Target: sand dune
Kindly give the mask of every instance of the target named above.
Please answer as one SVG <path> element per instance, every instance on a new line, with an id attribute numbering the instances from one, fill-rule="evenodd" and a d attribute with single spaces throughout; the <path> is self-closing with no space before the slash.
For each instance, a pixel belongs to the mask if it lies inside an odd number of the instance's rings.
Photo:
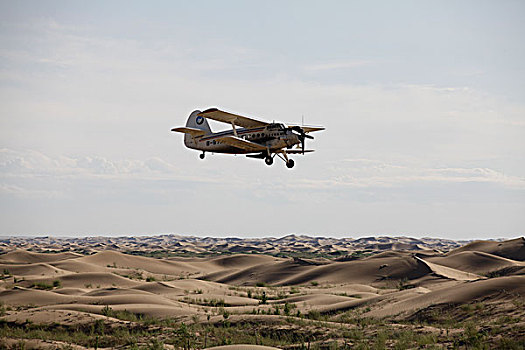
<path id="1" fill-rule="evenodd" d="M 292 259 L 287 261 L 275 261 L 272 263 L 265 263 L 257 265 L 229 274 L 218 277 L 215 281 L 220 283 L 235 284 L 241 284 L 252 285 L 258 282 L 262 282 L 270 284 L 277 284 L 284 280 L 304 271 L 308 270 L 313 266 L 294 262 Z M 210 279 L 211 275 L 204 278 Z"/>
<path id="2" fill-rule="evenodd" d="M 4 271 L 0 280 L 0 300 L 4 305 L 2 310 L 8 322 L 60 323 L 64 325 L 89 324 L 99 320 L 114 325 L 129 322 L 115 318 L 135 314 L 134 322 L 139 322 L 137 317 L 166 318 L 190 325 L 204 324 L 215 327 L 255 325 L 268 334 L 286 334 L 293 325 L 300 334 L 310 329 L 318 337 L 331 330 L 315 332 L 319 319 L 338 328 L 338 317 L 385 317 L 392 320 L 407 320 L 417 312 L 441 305 L 462 305 L 480 302 L 493 305 L 491 310 L 506 302 L 511 305 L 522 305 L 525 300 L 525 241 L 521 238 L 504 242 L 478 241 L 443 254 L 438 248 L 451 247 L 452 243 L 440 244 L 440 240 L 378 237 L 352 240 L 292 236 L 261 243 L 260 249 L 277 253 L 302 251 L 309 254 L 299 257 L 278 257 L 260 254 L 229 254 L 243 244 L 253 250 L 253 242 L 249 244 L 240 239 L 210 239 L 201 243 L 189 240 L 178 244 L 177 248 L 205 252 L 207 246 L 227 250 L 228 256 L 153 258 L 127 254 L 121 251 L 102 251 L 84 255 L 64 253 L 35 253 L 16 249 L 0 256 L 0 269 Z M 123 242 L 146 249 L 139 241 L 102 238 L 85 238 L 85 245 L 117 248 Z M 339 251 L 351 247 L 371 246 L 375 249 L 390 249 L 386 251 L 342 255 Z M 172 245 L 167 237 L 144 239 L 155 250 Z M 238 345 L 219 349 L 265 349 L 261 347 Z M 525 315 L 524 310 L 516 310 L 517 315 Z M 333 259 L 326 252 L 335 253 Z M 355 324 L 346 324 L 351 329 Z"/>
<path id="3" fill-rule="evenodd" d="M 256 265 L 260 264 L 269 263 L 282 260 L 280 259 L 265 255 L 252 255 L 241 254 L 235 255 L 215 258 L 210 260 L 210 263 L 218 266 L 222 268 L 234 268 L 238 269 L 245 268 Z"/>
<path id="4" fill-rule="evenodd" d="M 53 253 L 41 253 L 31 252 L 24 250 L 15 250 L 4 254 L 0 256 L 0 263 L 10 263 L 15 264 L 20 263 L 29 264 L 49 262 L 57 261 L 76 258 L 83 256 L 76 253 L 71 252 Z"/>
<path id="5" fill-rule="evenodd" d="M 15 288 L 11 290 L 5 290 L 0 292 L 0 298 L 5 304 L 14 306 L 29 305 L 36 306 L 72 303 L 76 301 L 76 296 L 65 295 L 56 293 L 49 291 L 20 288 Z"/>
<path id="6" fill-rule="evenodd" d="M 353 283 L 368 284 L 379 283 L 383 281 L 395 280 L 404 278 L 409 279 L 419 278 L 432 272 L 428 266 L 412 257 L 397 257 L 382 257 L 371 259 L 349 261 L 347 262 L 339 262 L 327 265 L 311 268 L 304 272 L 281 281 L 282 285 L 295 284 L 302 284 L 314 281 L 328 283 Z"/>
<path id="7" fill-rule="evenodd" d="M 134 289 L 160 295 L 167 294 L 175 294 L 180 295 L 184 294 L 185 289 L 173 286 L 166 282 L 155 282 L 151 283 L 141 284 L 132 288 Z"/>
<path id="8" fill-rule="evenodd" d="M 291 303 L 298 303 L 302 302 L 309 305 L 326 305 L 356 300 L 353 298 L 345 296 L 326 294 L 306 294 L 308 295 L 294 296 L 290 297 L 283 300 L 279 300 L 270 302 L 271 303 L 282 303 L 283 301 Z"/>
<path id="9" fill-rule="evenodd" d="M 73 295 L 57 293 L 51 291 L 27 289 L 14 289 L 0 292 L 0 297 L 6 304 L 15 305 L 29 305 L 42 306 L 47 305 L 75 303 L 109 305 L 123 305 L 140 304 L 159 305 L 180 306 L 180 303 L 164 298 L 160 296 L 134 290 L 102 290 L 97 293 L 92 292 L 81 295 Z"/>
<path id="10" fill-rule="evenodd" d="M 475 251 L 462 251 L 446 256 L 432 257 L 425 259 L 426 261 L 468 272 L 479 274 L 486 274 L 492 271 L 495 271 L 514 266 L 525 266 L 524 262 L 509 259 L 483 252 Z"/>
<path id="11" fill-rule="evenodd" d="M 412 312 L 416 310 L 439 304 L 460 304 L 484 300 L 482 301 L 494 300 L 502 298 L 512 298 L 512 293 L 516 293 L 520 295 L 525 295 L 525 276 L 514 276 L 510 277 L 503 277 L 486 280 L 480 280 L 469 283 L 464 283 L 430 292 L 402 301 L 393 303 L 377 310 L 370 311 L 366 316 L 377 317 L 382 317 Z"/>
<path id="12" fill-rule="evenodd" d="M 104 288 L 111 287 L 132 287 L 141 284 L 140 282 L 131 280 L 111 273 L 101 273 L 95 272 L 93 273 L 82 273 L 70 274 L 62 276 L 61 275 L 59 279 L 64 287 L 81 288 L 91 288 L 100 287 Z"/>
<path id="13" fill-rule="evenodd" d="M 104 319 L 105 317 L 97 314 L 73 310 L 57 310 L 42 308 L 33 308 L 35 309 L 24 310 L 6 317 L 6 321 L 23 323 L 30 320 L 36 324 L 47 324 L 58 323 L 64 325 L 74 325 L 89 324 L 96 320 Z M 117 322 L 120 320 L 114 320 Z"/>
<path id="14" fill-rule="evenodd" d="M 134 256 L 112 251 L 105 251 L 80 258 L 77 260 L 100 266 L 110 267 L 112 266 L 129 269 L 139 269 L 158 274 L 173 275 L 178 275 L 182 273 L 192 273 L 199 272 L 199 269 L 193 266 L 189 263 L 170 260 L 161 260 L 139 256 Z"/>
<path id="15" fill-rule="evenodd" d="M 447 255 L 451 256 L 457 254 L 461 252 L 470 251 L 475 251 L 487 253 L 505 258 L 514 260 L 519 261 L 525 261 L 525 240 L 524 236 L 519 238 L 502 242 L 486 241 L 478 241 L 470 243 L 460 248 L 456 249 L 452 251 Z"/>
<path id="16" fill-rule="evenodd" d="M 116 271 L 110 269 L 107 267 L 82 261 L 78 259 L 69 259 L 65 260 L 56 262 L 51 262 L 50 265 L 67 271 L 76 273 L 83 272 L 107 272 Z"/>
<path id="17" fill-rule="evenodd" d="M 481 279 L 486 278 L 481 276 L 471 273 L 455 269 L 445 266 L 434 263 L 432 263 L 418 257 L 415 258 L 422 262 L 427 266 L 428 266 L 433 273 L 439 276 L 451 279 L 463 281 L 469 281 Z"/>
<path id="18" fill-rule="evenodd" d="M 27 277 L 30 276 L 56 276 L 65 274 L 69 274 L 70 272 L 48 264 L 46 263 L 17 264 L 16 264 L 0 264 L 0 268 L 2 271 L 6 271 L 14 275 Z"/>
<path id="19" fill-rule="evenodd" d="M 177 305 L 173 306 L 169 305 L 143 304 L 132 304 L 128 305 L 124 304 L 117 304 L 115 305 L 111 305 L 111 309 L 115 311 L 124 311 L 139 315 L 145 315 L 150 317 L 162 319 L 167 318 L 188 318 L 198 312 L 196 308 L 186 305 Z M 50 310 L 60 310 L 77 311 L 102 315 L 102 309 L 107 305 L 99 305 L 75 303 L 68 303 L 66 304 L 59 304 L 44 306 L 41 309 Z"/>
<path id="20" fill-rule="evenodd" d="M 443 239 L 398 237 L 365 237 L 356 239 L 348 238 L 333 238 L 311 237 L 300 235 L 289 235 L 285 237 L 276 238 L 272 237 L 247 239 L 233 238 L 198 237 L 171 235 L 156 236 L 130 237 L 92 237 L 70 238 L 40 237 L 29 238 L 21 237 L 11 237 L 0 240 L 0 247 L 18 247 L 23 246 L 37 251 L 62 250 L 67 246 L 72 251 L 77 251 L 83 254 L 109 250 L 125 252 L 144 253 L 153 251 L 174 253 L 181 256 L 185 255 L 204 254 L 208 252 L 214 252 L 222 254 L 256 253 L 272 255 L 288 252 L 291 256 L 295 253 L 307 253 L 332 255 L 349 254 L 356 251 L 371 250 L 378 252 L 385 250 L 399 249 L 410 250 L 433 249 L 447 252 L 466 243 Z"/>

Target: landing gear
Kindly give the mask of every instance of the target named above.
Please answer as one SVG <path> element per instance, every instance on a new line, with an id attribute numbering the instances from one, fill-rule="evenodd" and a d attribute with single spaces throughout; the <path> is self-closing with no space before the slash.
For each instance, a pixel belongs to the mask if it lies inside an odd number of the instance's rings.
<path id="1" fill-rule="evenodd" d="M 269 166 L 273 164 L 273 158 L 271 156 L 267 156 L 265 159 L 265 163 Z"/>
<path id="2" fill-rule="evenodd" d="M 282 159 L 285 163 L 287 167 L 288 168 L 290 169 L 294 167 L 295 163 L 294 160 L 288 158 L 288 153 L 287 155 L 286 151 L 284 151 L 280 153 L 277 153 L 277 156 Z"/>
<path id="3" fill-rule="evenodd" d="M 204 159 L 205 157 L 205 152 L 203 152 L 203 153 L 199 155 L 200 159 Z"/>

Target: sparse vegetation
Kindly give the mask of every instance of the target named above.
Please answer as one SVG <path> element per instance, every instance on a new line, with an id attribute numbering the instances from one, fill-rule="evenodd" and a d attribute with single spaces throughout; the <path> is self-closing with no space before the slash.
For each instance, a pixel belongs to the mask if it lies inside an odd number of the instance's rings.
<path id="1" fill-rule="evenodd" d="M 8 269 L 4 269 L 1 275 L 0 276 L 0 280 L 6 279 L 11 277 L 13 276 Z"/>
<path id="2" fill-rule="evenodd" d="M 396 265 L 381 261 L 373 268 L 384 279 L 378 279 L 366 289 L 320 276 L 314 277 L 321 282 L 302 279 L 299 286 L 280 285 L 278 281 L 257 273 L 236 285 L 203 282 L 205 276 L 178 270 L 172 275 L 159 275 L 148 270 L 122 266 L 110 273 L 138 280 L 123 286 L 113 283 L 113 287 L 103 291 L 90 290 L 78 291 L 79 295 L 85 294 L 92 298 L 109 294 L 116 290 L 115 295 L 130 293 L 136 295 L 145 291 L 156 290 L 157 286 L 144 283 L 156 281 L 154 276 L 162 276 L 163 281 L 174 281 L 158 286 L 163 299 L 167 294 L 162 294 L 167 288 L 174 287 L 167 298 L 186 303 L 181 309 L 188 310 L 186 314 L 165 319 L 153 317 L 123 309 L 123 304 L 107 305 L 113 299 L 97 299 L 105 302 L 92 301 L 86 311 L 95 310 L 99 315 L 87 323 L 37 324 L 28 319 L 23 320 L 28 315 L 42 311 L 34 305 L 5 305 L 0 302 L 0 348 L 6 347 L 3 342 L 7 338 L 12 343 L 6 348 L 25 348 L 28 340 L 56 341 L 53 347 L 66 349 L 81 346 L 87 348 L 151 349 L 173 348 L 178 349 L 194 349 L 229 344 L 254 344 L 280 347 L 292 350 L 371 349 L 436 349 L 447 348 L 470 349 L 521 349 L 525 348 L 523 321 L 523 297 L 504 290 L 500 292 L 503 297 L 497 300 L 481 298 L 466 304 L 446 304 L 432 305 L 413 312 L 380 318 L 367 317 L 380 308 L 382 303 L 396 302 L 396 295 L 409 298 L 412 293 L 398 292 L 416 286 L 428 287 L 421 279 L 395 278 L 389 275 Z M 14 288 L 31 288 L 46 290 L 61 288 L 64 280 L 56 279 L 56 270 L 51 278 L 31 276 Z M 325 260 L 303 261 L 288 259 L 289 263 L 297 264 L 301 274 L 308 265 L 329 264 Z M 14 283 L 3 277 L 2 283 L 11 294 Z M 22 320 L 8 322 L 14 313 L 24 311 Z M 107 282 L 86 279 L 98 288 L 106 286 Z M 341 261 L 348 258 L 338 251 L 331 255 Z M 331 307 L 332 298 L 334 305 L 342 300 L 345 308 Z M 380 303 L 367 302 L 366 298 L 381 299 Z M 201 281 L 176 281 L 181 279 L 196 278 Z M 355 300 L 334 297 L 335 295 L 361 299 Z M 142 291 L 133 290 L 133 285 L 141 285 Z M 92 288 L 92 284 L 79 282 L 87 288 Z M 216 280 L 212 273 L 206 276 L 210 280 Z M 109 260 L 108 268 L 117 268 Z M 31 291 L 31 293 L 53 294 L 47 292 Z M 9 270 L 4 270 L 2 276 L 8 276 Z M 323 293 L 328 297 L 319 303 Z M 373 252 L 362 252 L 361 257 Z M 68 321 L 76 316 L 67 315 Z M 231 300 L 232 306 L 224 301 Z M 73 286 L 68 279 L 67 286 Z"/>
<path id="3" fill-rule="evenodd" d="M 48 284 L 44 282 L 36 282 L 32 284 L 31 287 L 32 288 L 44 290 L 52 290 L 54 287 L 54 283 L 52 284 Z"/>
<path id="4" fill-rule="evenodd" d="M 261 302 L 259 303 L 263 304 L 266 304 L 268 299 L 266 294 L 266 290 L 265 292 L 264 290 L 261 296 Z"/>

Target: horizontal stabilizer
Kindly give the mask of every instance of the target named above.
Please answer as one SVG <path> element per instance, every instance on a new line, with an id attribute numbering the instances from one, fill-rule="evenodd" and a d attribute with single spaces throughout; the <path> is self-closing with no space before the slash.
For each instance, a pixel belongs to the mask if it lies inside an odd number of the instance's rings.
<path id="1" fill-rule="evenodd" d="M 294 125 L 288 124 L 286 125 L 290 128 L 297 127 L 299 127 L 306 133 L 318 131 L 325 130 L 325 128 L 321 126 L 310 126 Z"/>
<path id="2" fill-rule="evenodd" d="M 179 128 L 174 128 L 170 130 L 174 132 L 179 132 L 192 135 L 193 137 L 205 135 L 207 133 L 203 130 L 197 129 L 196 128 L 184 127 L 177 127 Z"/>
<path id="3" fill-rule="evenodd" d="M 266 151 L 266 147 L 261 145 L 260 144 L 245 140 L 241 138 L 233 136 L 226 136 L 224 137 L 218 139 L 218 140 L 226 144 L 251 152 L 255 152 Z"/>
<path id="4" fill-rule="evenodd" d="M 314 152 L 314 150 L 304 150 L 304 151 L 300 149 L 293 149 L 289 150 L 285 150 L 285 152 L 288 154 L 302 154 L 303 152 L 306 153 Z"/>

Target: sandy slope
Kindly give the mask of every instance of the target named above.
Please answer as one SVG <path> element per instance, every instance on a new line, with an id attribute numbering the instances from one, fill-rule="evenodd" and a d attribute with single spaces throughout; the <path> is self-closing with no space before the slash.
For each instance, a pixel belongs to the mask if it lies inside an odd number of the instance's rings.
<path id="1" fill-rule="evenodd" d="M 519 238 L 502 242 L 486 241 L 476 241 L 454 250 L 449 253 L 448 256 L 452 256 L 461 252 L 470 251 L 474 251 L 487 253 L 509 259 L 520 261 L 525 261 L 525 240 L 524 236 Z"/>
<path id="2" fill-rule="evenodd" d="M 132 269 L 138 269 L 157 274 L 176 275 L 183 273 L 194 273 L 199 272 L 199 269 L 186 262 L 181 262 L 170 260 L 158 260 L 158 259 L 129 255 L 113 251 L 104 251 L 93 255 L 82 257 L 77 260 L 80 261 L 95 265 L 108 267 L 115 266 L 119 268 Z"/>
<path id="3" fill-rule="evenodd" d="M 477 251 L 461 251 L 447 256 L 440 256 L 427 258 L 426 261 L 431 262 L 456 269 L 477 274 L 486 274 L 492 271 L 495 271 L 510 267 L 521 266 L 525 266 L 525 262 L 513 260 L 488 253 Z"/>
<path id="4" fill-rule="evenodd" d="M 430 268 L 431 271 L 435 274 L 442 277 L 456 280 L 465 281 L 471 281 L 486 278 L 481 276 L 471 273 L 459 270 L 445 266 L 434 263 L 429 262 L 416 256 L 416 258 Z"/>
<path id="5" fill-rule="evenodd" d="M 54 276 L 66 274 L 70 273 L 70 272 L 46 263 L 15 264 L 10 264 L 2 263 L 0 266 L 1 271 L 7 271 L 12 274 L 18 276 L 30 277 L 31 276 L 37 277 L 38 276 Z"/>
<path id="6" fill-rule="evenodd" d="M 106 317 L 101 314 L 104 307 L 109 307 L 114 311 L 126 311 L 151 317 L 180 319 L 189 322 L 204 321 L 209 314 L 211 323 L 224 322 L 223 313 L 225 309 L 230 315 L 229 322 L 249 320 L 266 324 L 279 324 L 284 316 L 270 315 L 277 307 L 282 315 L 284 305 L 293 305 L 291 313 L 307 314 L 314 311 L 324 315 L 340 314 L 349 310 L 371 308 L 364 316 L 382 317 L 397 315 L 405 316 L 434 305 L 446 304 L 457 305 L 479 301 L 492 302 L 525 296 L 525 276 L 521 275 L 525 259 L 524 242 L 521 238 L 505 242 L 475 242 L 446 254 L 433 250 L 419 252 L 396 250 L 404 247 L 424 244 L 408 239 L 397 244 L 381 239 L 362 241 L 377 245 L 385 244 L 397 249 L 362 258 L 348 257 L 339 260 L 296 258 L 284 258 L 255 254 L 243 254 L 203 258 L 179 258 L 159 259 L 130 255 L 115 251 L 105 251 L 83 256 L 68 253 L 44 254 L 16 250 L 0 256 L 0 269 L 8 271 L 0 281 L 0 301 L 12 309 L 7 312 L 7 320 L 42 322 L 54 320 L 61 323 L 87 322 Z M 291 245 L 298 249 L 313 249 L 320 245 L 325 250 L 338 250 L 343 243 L 320 239 L 297 242 L 293 237 L 283 238 L 281 248 L 273 244 L 272 248 L 286 250 Z M 514 276 L 490 278 L 488 273 L 503 270 Z M 36 290 L 38 283 L 50 290 Z M 267 298 L 266 304 L 260 304 L 263 293 Z M 238 240 L 216 244 L 233 245 Z"/>
<path id="7" fill-rule="evenodd" d="M 491 279 L 474 281 L 469 283 L 463 283 L 453 286 L 433 291 L 404 300 L 391 302 L 383 307 L 369 312 L 366 316 L 382 317 L 415 311 L 432 305 L 443 304 L 456 304 L 471 303 L 477 301 L 485 301 L 512 298 L 516 295 L 525 296 L 525 276 L 512 276 Z"/>
<path id="8" fill-rule="evenodd" d="M 280 284 L 302 284 L 314 281 L 328 283 L 348 283 L 371 284 L 383 281 L 395 280 L 404 278 L 411 279 L 419 278 L 432 272 L 427 266 L 414 258 L 410 256 L 389 256 L 377 258 L 334 263 L 327 265 L 310 268 L 304 272 L 280 281 Z"/>
<path id="9" fill-rule="evenodd" d="M 55 253 L 38 253 L 21 250 L 17 249 L 0 256 L 0 263 L 10 263 L 14 264 L 21 263 L 27 264 L 48 262 L 57 261 L 77 258 L 82 256 L 76 253 L 69 252 Z"/>

